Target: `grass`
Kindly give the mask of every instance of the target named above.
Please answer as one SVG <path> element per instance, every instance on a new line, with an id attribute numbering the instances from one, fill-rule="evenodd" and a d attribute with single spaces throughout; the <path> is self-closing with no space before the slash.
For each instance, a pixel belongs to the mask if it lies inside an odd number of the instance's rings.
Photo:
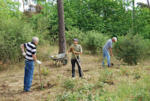
<path id="1" fill-rule="evenodd" d="M 52 54 L 52 55 L 58 53 L 55 51 L 58 47 L 42 46 L 42 50 L 40 46 L 38 52 L 41 53 L 37 56 L 41 56 L 40 60 L 43 60 L 43 63 L 41 67 L 42 73 L 42 80 L 44 83 L 45 88 L 41 90 L 36 88 L 40 87 L 38 71 L 38 67 L 36 64 L 35 67 L 34 78 L 32 88 L 31 87 L 32 92 L 28 93 L 21 93 L 23 88 L 24 62 L 14 65 L 7 65 L 8 71 L 7 69 L 0 72 L 0 101 L 150 101 L 150 84 L 149 86 L 150 78 L 149 80 L 150 74 L 150 63 L 147 61 L 143 62 L 136 66 L 131 66 L 123 65 L 122 66 L 120 62 L 119 68 L 114 66 L 113 68 L 101 68 L 101 55 L 97 56 L 93 56 L 88 54 L 81 55 L 82 68 L 84 72 L 84 78 L 82 79 L 78 77 L 78 73 L 76 69 L 76 78 L 74 79 L 71 78 L 71 66 L 70 61 L 68 65 L 64 66 L 58 68 L 52 65 L 52 61 L 49 60 L 48 56 Z M 119 61 L 113 63 L 119 64 Z"/>

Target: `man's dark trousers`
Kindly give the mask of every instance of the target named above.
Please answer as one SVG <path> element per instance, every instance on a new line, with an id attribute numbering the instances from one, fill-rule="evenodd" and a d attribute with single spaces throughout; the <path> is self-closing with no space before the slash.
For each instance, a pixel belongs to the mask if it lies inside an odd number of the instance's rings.
<path id="1" fill-rule="evenodd" d="M 78 61 L 75 59 L 71 59 L 72 69 L 72 77 L 75 77 L 75 64 L 77 64 L 79 73 L 79 76 L 82 77 L 82 73 L 80 65 L 78 62 L 80 62 L 78 57 Z"/>

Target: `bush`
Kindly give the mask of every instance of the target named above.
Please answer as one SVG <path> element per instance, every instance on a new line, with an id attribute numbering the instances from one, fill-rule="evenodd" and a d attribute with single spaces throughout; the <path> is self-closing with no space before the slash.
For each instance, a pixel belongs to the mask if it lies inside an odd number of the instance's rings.
<path id="1" fill-rule="evenodd" d="M 47 76 L 49 75 L 50 71 L 48 68 L 44 67 L 43 67 L 41 71 L 42 73 L 42 75 Z"/>
<path id="2" fill-rule="evenodd" d="M 15 62 L 19 61 L 22 57 L 20 49 L 20 44 L 25 42 L 27 41 L 31 41 L 31 38 L 33 34 L 33 31 L 29 24 L 25 23 L 22 22 L 22 21 L 15 18 L 12 18 L 8 19 L 0 19 L 0 36 L 1 34 L 0 38 L 1 42 L 0 40 L 0 54 L 1 52 L 0 57 L 0 61 L 7 62 Z"/>
<path id="3" fill-rule="evenodd" d="M 95 53 L 100 49 L 102 48 L 105 43 L 105 42 L 108 38 L 102 34 L 98 32 L 94 31 L 90 31 L 86 33 L 86 36 L 84 40 L 84 46 L 93 53 Z"/>
<path id="4" fill-rule="evenodd" d="M 85 36 L 83 32 L 76 28 L 75 28 L 70 29 L 72 30 L 66 31 L 66 40 L 69 46 L 70 45 L 71 45 L 73 41 L 74 38 L 78 38 L 79 39 L 79 43 L 81 43 L 82 44 L 84 39 L 84 35 Z"/>
<path id="5" fill-rule="evenodd" d="M 58 94 L 57 99 L 56 101 L 78 101 L 80 97 L 81 93 L 80 95 L 78 92 L 69 93 L 71 92 L 66 92 L 61 95 L 59 95 Z"/>
<path id="6" fill-rule="evenodd" d="M 115 56 L 116 55 L 118 59 L 122 59 L 124 62 L 129 64 L 130 65 L 137 65 L 137 63 L 145 57 L 147 50 L 146 52 L 148 45 L 147 47 L 147 43 L 141 36 L 135 35 L 137 36 L 129 36 L 121 37 L 117 43 L 116 43 L 114 47 L 115 52 Z"/>
<path id="7" fill-rule="evenodd" d="M 114 84 L 113 79 L 113 72 L 107 69 L 105 69 L 105 70 L 100 72 L 99 80 L 98 81 L 97 86 L 102 87 L 103 87 L 103 83 L 106 83 L 110 85 Z"/>
<path id="8" fill-rule="evenodd" d="M 64 88 L 66 88 L 66 90 L 73 90 L 75 87 L 75 81 L 70 79 L 66 80 L 64 82 Z"/>

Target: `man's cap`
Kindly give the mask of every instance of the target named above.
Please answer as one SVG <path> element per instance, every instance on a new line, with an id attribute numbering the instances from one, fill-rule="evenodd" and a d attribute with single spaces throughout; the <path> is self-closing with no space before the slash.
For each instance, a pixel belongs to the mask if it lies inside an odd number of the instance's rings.
<path id="1" fill-rule="evenodd" d="M 39 38 L 35 36 L 32 38 L 32 42 L 39 42 Z"/>
<path id="2" fill-rule="evenodd" d="M 117 41 L 117 37 L 113 37 L 113 38 L 115 41 L 116 43 Z"/>
<path id="3" fill-rule="evenodd" d="M 78 42 L 78 39 L 76 38 L 72 40 Z"/>

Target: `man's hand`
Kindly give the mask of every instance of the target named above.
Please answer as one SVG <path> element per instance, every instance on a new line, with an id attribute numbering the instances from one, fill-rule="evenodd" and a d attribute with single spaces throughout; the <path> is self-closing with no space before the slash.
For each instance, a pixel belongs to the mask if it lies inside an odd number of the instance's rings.
<path id="1" fill-rule="evenodd" d="M 113 56 L 114 56 L 112 52 L 110 55 Z"/>
<path id="2" fill-rule="evenodd" d="M 42 62 L 38 60 L 36 60 L 37 64 L 40 64 L 38 65 L 42 64 Z"/>
<path id="3" fill-rule="evenodd" d="M 21 54 L 24 56 L 26 56 L 26 53 L 24 52 Z"/>
<path id="4" fill-rule="evenodd" d="M 112 48 L 109 48 L 110 55 L 113 56 L 114 56 L 112 50 Z"/>
<path id="5" fill-rule="evenodd" d="M 83 53 L 74 51 L 74 54 L 78 55 Z"/>
<path id="6" fill-rule="evenodd" d="M 74 50 L 74 54 L 78 55 L 80 53 L 75 51 Z"/>

